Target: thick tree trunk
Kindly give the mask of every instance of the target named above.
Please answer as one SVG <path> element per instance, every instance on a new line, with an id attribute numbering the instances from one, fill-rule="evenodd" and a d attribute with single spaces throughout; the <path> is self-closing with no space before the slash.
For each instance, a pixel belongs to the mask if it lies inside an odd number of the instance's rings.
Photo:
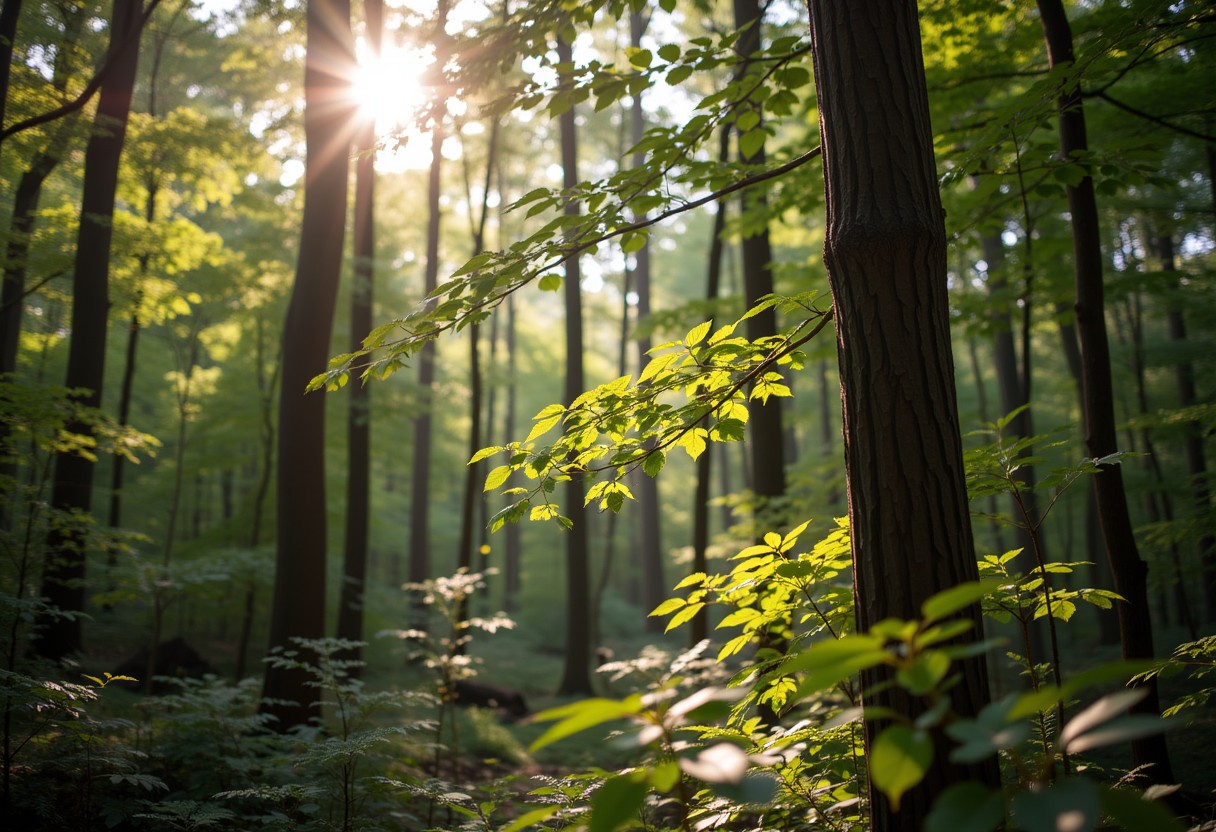
<path id="1" fill-rule="evenodd" d="M 1086 440 L 1090 455 L 1099 459 L 1117 451 L 1112 380 L 1105 316 L 1103 274 L 1098 215 L 1092 177 L 1086 175 L 1077 185 L 1066 188 L 1073 229 L 1077 329 L 1081 347 Z M 1128 601 L 1118 606 L 1123 657 L 1127 659 L 1146 659 L 1154 657 L 1152 628 L 1147 597 L 1147 567 L 1139 554 L 1127 505 L 1121 465 L 1106 465 L 1092 479 L 1115 590 Z M 1087 150 L 1086 126 L 1080 88 L 1076 82 L 1061 90 L 1059 99 L 1061 155 L 1068 160 Z M 1037 0 L 1051 67 L 1065 66 L 1074 62 L 1071 30 L 1061 0 Z M 1175 783 L 1163 734 L 1131 741 L 1133 765 L 1151 767 L 1146 774 L 1156 782 Z M 1156 678 L 1143 685 L 1147 695 L 1132 708 L 1136 712 L 1155 715 L 1161 713 Z"/>
<path id="2" fill-rule="evenodd" d="M 369 538 L 371 460 L 370 451 L 370 390 L 367 384 L 358 382 L 351 387 L 347 426 L 348 454 L 343 573 L 336 631 L 338 638 L 356 642 L 362 641 Z M 373 325 L 375 242 L 375 121 L 373 113 L 364 113 L 356 141 L 356 183 L 353 232 L 354 260 L 350 307 L 351 350 L 357 350 Z M 383 29 L 383 0 L 364 0 L 365 34 L 373 60 L 380 55 Z M 357 662 L 361 659 L 361 648 L 351 648 L 346 657 Z M 354 677 L 361 675 L 361 667 L 357 663 L 347 670 Z"/>
<path id="3" fill-rule="evenodd" d="M 590 679 L 590 587 L 588 543 L 583 481 L 574 476 L 566 485 L 565 515 L 574 523 L 566 532 L 567 546 L 566 640 L 563 673 L 559 688 L 560 695 L 592 694 L 593 690 Z M 579 262 L 577 254 L 564 260 L 564 292 L 566 315 L 566 365 L 564 402 L 568 406 L 585 391 L 583 364 L 583 335 Z M 572 107 L 559 117 L 563 186 L 571 189 L 578 183 L 575 111 Z M 570 64 L 572 60 L 570 44 L 559 37 L 556 45 L 560 63 Z M 569 201 L 563 209 L 568 217 L 579 214 L 578 204 Z"/>
<path id="4" fill-rule="evenodd" d="M 108 287 L 113 213 L 120 162 L 138 62 L 138 44 L 141 18 L 139 0 L 116 0 L 111 23 L 111 48 L 117 55 L 101 88 L 92 134 L 85 153 L 85 172 L 74 270 L 71 338 L 65 387 L 87 391 L 78 400 L 83 406 L 100 407 L 103 383 L 109 304 Z M 62 610 L 80 610 L 84 607 L 86 546 L 71 530 L 55 529 L 48 536 L 48 559 L 43 573 L 42 594 L 54 606 Z M 52 504 L 57 511 L 89 513 L 95 463 L 75 454 L 67 453 L 56 456 Z M 46 658 L 61 658 L 82 649 L 80 618 L 48 618 L 36 641 L 36 651 Z M 71 431 L 88 434 L 89 428 L 83 424 L 71 424 Z"/>
<path id="5" fill-rule="evenodd" d="M 324 453 L 325 394 L 304 392 L 310 380 L 326 368 L 343 252 L 352 112 L 349 90 L 350 68 L 354 65 L 349 0 L 308 0 L 305 71 L 305 131 L 307 143 L 304 211 L 296 277 L 284 327 L 279 417 L 276 565 L 269 648 L 295 649 L 293 638 L 318 639 L 325 635 L 327 524 Z M 291 671 L 267 666 L 263 694 L 271 703 L 262 709 L 277 718 L 276 729 L 285 730 L 318 716 L 320 691 L 308 685 L 309 676 L 301 671 Z"/>
<path id="6" fill-rule="evenodd" d="M 810 5 L 827 209 L 825 257 L 835 305 L 858 626 L 863 631 L 888 616 L 914 620 L 923 601 L 934 593 L 977 577 L 968 511 L 951 352 L 946 281 L 946 236 L 932 153 L 932 138 L 915 2 L 884 3 L 882 12 L 844 0 L 821 0 Z M 949 784 L 969 780 L 999 786 L 996 762 L 968 767 L 951 764 L 943 741 L 923 782 L 905 795 L 898 813 L 878 790 L 870 788 L 873 829 L 918 829 L 935 796 Z M 982 659 L 959 662 L 960 681 L 950 692 L 955 709 L 974 715 L 990 698 Z M 924 707 L 897 687 L 865 694 L 865 705 L 884 705 L 913 717 Z M 891 680 L 888 673 L 863 674 L 867 689 Z M 981 633 L 978 606 L 969 610 L 977 638 Z M 867 745 L 872 741 L 872 725 L 867 722 Z"/>

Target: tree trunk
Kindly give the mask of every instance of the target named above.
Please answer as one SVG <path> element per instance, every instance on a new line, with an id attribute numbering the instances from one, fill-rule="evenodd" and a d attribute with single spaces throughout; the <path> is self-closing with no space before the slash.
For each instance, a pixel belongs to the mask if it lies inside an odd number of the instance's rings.
<path id="1" fill-rule="evenodd" d="M 946 277 L 946 232 L 932 154 L 932 138 L 915 2 L 886 3 L 882 14 L 846 0 L 823 0 L 810 4 L 815 76 L 819 102 L 827 217 L 824 255 L 835 305 L 858 627 L 862 632 L 884 618 L 916 619 L 924 599 L 944 589 L 977 578 L 963 469 L 951 352 Z M 951 764 L 942 740 L 923 782 L 905 795 L 898 813 L 880 792 L 870 787 L 873 829 L 918 829 L 935 796 L 950 784 L 969 780 L 999 787 L 996 760 L 972 767 Z M 955 709 L 974 715 L 990 698 L 982 658 L 959 662 L 960 680 L 950 693 Z M 873 685 L 892 681 L 883 670 L 863 674 L 865 705 L 884 705 L 912 717 L 923 707 L 897 687 L 873 693 Z M 979 608 L 967 611 L 981 635 Z M 867 748 L 875 726 L 867 722 Z"/>
<path id="2" fill-rule="evenodd" d="M 433 577 L 429 549 L 429 508 L 432 432 L 435 341 L 426 341 L 418 354 L 419 377 L 418 386 L 420 412 L 415 419 L 414 444 L 411 477 L 408 579 L 412 583 L 421 583 Z M 428 181 L 428 218 L 424 280 L 424 295 L 428 296 L 436 289 L 438 280 L 440 227 L 442 217 L 440 207 L 441 186 L 440 181 L 443 137 L 442 114 L 437 111 L 432 128 L 431 139 L 432 156 Z M 415 629 L 426 629 L 426 609 L 417 602 L 413 609 Z M 442 22 L 444 6 L 441 2 L 439 15 Z"/>
<path id="3" fill-rule="evenodd" d="M 507 354 L 507 371 L 508 385 L 506 393 L 505 436 L 508 442 L 515 436 L 515 418 L 518 382 L 517 374 L 516 315 L 515 298 L 511 295 L 507 299 L 507 319 L 505 337 L 505 347 Z M 505 542 L 504 609 L 509 612 L 516 611 L 518 604 L 518 598 L 521 588 L 521 533 L 518 523 L 509 523 L 504 526 Z"/>
<path id="4" fill-rule="evenodd" d="M 325 635 L 327 523 L 324 462 L 325 394 L 304 392 L 310 380 L 326 368 L 342 259 L 347 195 L 351 107 L 348 82 L 354 65 L 349 0 L 308 0 L 305 71 L 305 131 L 307 144 L 304 210 L 296 277 L 284 326 L 279 417 L 276 564 L 269 647 L 294 650 L 293 638 L 318 639 Z M 262 709 L 277 718 L 276 729 L 286 730 L 319 715 L 320 691 L 308 685 L 308 674 L 267 666 L 263 694 L 272 702 Z"/>
<path id="5" fill-rule="evenodd" d="M 371 458 L 370 451 L 370 388 L 361 381 L 352 385 L 347 424 L 348 453 L 343 577 L 340 594 L 336 634 L 338 638 L 359 643 L 363 638 L 364 605 L 369 539 Z M 369 112 L 363 115 L 356 141 L 356 183 L 353 232 L 354 260 L 350 313 L 351 351 L 357 350 L 373 326 L 375 242 L 375 117 Z M 383 27 L 383 0 L 364 0 L 365 32 L 372 59 L 378 58 L 381 50 Z M 353 647 L 344 657 L 357 663 L 347 668 L 352 677 L 361 676 L 361 647 Z"/>
<path id="6" fill-rule="evenodd" d="M 1196 509 L 1202 514 L 1211 510 L 1211 503 L 1203 436 L 1200 426 L 1192 421 L 1188 426 L 1185 438 L 1185 454 Z M 1202 577 L 1201 581 L 1207 622 L 1216 621 L 1216 539 L 1210 534 L 1203 534 L 1198 543 Z M 1188 358 L 1179 362 L 1176 367 L 1176 382 L 1180 406 L 1185 409 L 1197 404 L 1194 365 Z M 1167 314 L 1168 333 L 1171 341 L 1179 345 L 1186 345 L 1188 338 L 1180 291 L 1182 284 L 1178 284 Z M 1176 258 L 1172 235 L 1163 232 L 1158 239 L 1158 250 L 1162 268 L 1172 274 L 1176 271 Z M 1175 275 L 1171 274 L 1170 280 L 1177 283 Z"/>
<path id="7" fill-rule="evenodd" d="M 567 531 L 567 601 L 566 640 L 563 672 L 558 695 L 590 695 L 593 691 L 590 679 L 590 589 L 588 544 L 583 482 L 577 475 L 567 483 L 565 513 L 573 525 Z M 577 254 L 564 258 L 564 294 L 566 313 L 566 365 L 564 402 L 568 407 L 585 389 L 583 366 L 583 336 L 579 261 Z M 559 117 L 563 186 L 568 189 L 578 184 L 575 108 L 571 107 Z M 569 65 L 572 61 L 570 44 L 559 37 L 557 43 L 558 62 Z M 566 216 L 578 216 L 578 205 L 570 200 L 564 207 Z"/>
<path id="8" fill-rule="evenodd" d="M 1086 440 L 1090 455 L 1099 459 L 1117 451 L 1112 379 L 1104 309 L 1103 265 L 1100 244 L 1098 215 L 1092 177 L 1086 174 L 1079 184 L 1066 187 L 1073 232 L 1076 293 L 1076 324 L 1081 347 Z M 1139 555 L 1128 509 L 1120 465 L 1105 465 L 1092 479 L 1115 590 L 1128 601 L 1118 606 L 1123 657 L 1127 659 L 1151 659 L 1154 654 L 1151 622 L 1146 591 L 1147 567 Z M 1080 88 L 1075 81 L 1061 90 L 1058 103 L 1061 156 L 1068 160 L 1087 150 L 1086 126 Z M 1071 30 L 1061 0 L 1037 0 L 1051 68 L 1074 62 Z M 1131 741 L 1133 766 L 1152 766 L 1147 775 L 1157 783 L 1175 783 L 1164 736 L 1159 734 Z M 1134 712 L 1156 715 L 1161 713 L 1156 678 L 1142 685 L 1147 695 L 1132 708 Z"/>
<path id="9" fill-rule="evenodd" d="M 708 573 L 707 551 L 710 538 L 709 504 L 711 487 L 713 443 L 710 443 L 697 461 L 693 521 L 693 560 L 691 569 L 693 573 Z M 707 266 L 706 297 L 712 308 L 720 293 L 723 249 L 727 202 L 719 202 L 712 224 Z M 702 608 L 690 623 L 690 638 L 692 646 L 709 637 L 707 609 Z M 720 131 L 719 162 L 726 163 L 729 157 L 730 133 L 728 129 Z M 724 458 L 720 464 L 725 465 Z"/>
<path id="10" fill-rule="evenodd" d="M 642 567 L 643 603 L 647 613 L 666 600 L 668 588 L 664 578 L 663 551 L 660 515 L 660 498 L 657 478 L 642 475 L 637 481 L 641 542 L 639 554 Z M 651 263 L 650 250 L 648 242 L 633 254 L 635 265 L 633 272 L 637 297 L 637 322 L 644 324 L 651 313 Z M 644 138 L 645 124 L 641 94 L 633 95 L 630 124 L 632 144 L 637 145 Z M 650 14 L 636 11 L 630 15 L 631 46 L 641 49 L 641 41 L 650 19 Z M 648 354 L 652 346 L 651 338 L 647 335 L 636 339 L 639 368 L 644 367 L 650 358 Z M 660 617 L 647 617 L 646 630 L 653 633 L 662 632 L 665 621 Z M 639 168 L 645 164 L 645 153 L 635 153 L 632 166 Z M 635 214 L 634 221 L 644 221 L 644 214 Z"/>
<path id="11" fill-rule="evenodd" d="M 786 492 L 784 437 L 780 398 L 770 398 L 766 404 L 750 403 L 748 430 L 752 451 L 751 470 L 751 486 L 756 498 L 756 533 L 780 526 L 784 519 L 775 505 Z M 742 262 L 745 308 L 751 308 L 762 297 L 773 292 L 772 253 L 766 220 L 763 229 L 742 239 Z M 738 77 L 746 77 L 751 69 L 750 56 L 760 49 L 762 14 L 759 0 L 734 0 L 734 16 L 736 29 L 750 25 L 737 42 L 737 51 L 741 58 Z M 777 329 L 775 309 L 771 307 L 747 320 L 747 337 L 751 340 L 776 335 Z M 763 215 L 767 212 L 767 198 L 761 185 L 745 191 L 744 210 Z M 762 144 L 745 162 L 761 167 L 766 163 L 765 149 Z"/>
<path id="12" fill-rule="evenodd" d="M 87 391 L 77 399 L 82 406 L 100 407 L 103 385 L 109 302 L 108 289 L 113 212 L 120 163 L 138 63 L 138 43 L 141 20 L 139 0 L 116 0 L 111 23 L 111 47 L 116 57 L 101 88 L 93 129 L 85 153 L 85 172 L 74 271 L 71 334 L 65 387 Z M 54 529 L 48 536 L 48 560 L 44 570 L 41 594 L 59 610 L 80 610 L 84 607 L 86 550 L 79 536 L 68 529 Z M 89 513 L 95 463 L 76 454 L 64 453 L 56 456 L 52 504 L 57 511 Z M 37 638 L 36 649 L 40 656 L 56 659 L 80 651 L 82 644 L 80 618 L 49 618 Z M 76 423 L 68 427 L 74 432 L 89 433 L 87 425 Z"/>

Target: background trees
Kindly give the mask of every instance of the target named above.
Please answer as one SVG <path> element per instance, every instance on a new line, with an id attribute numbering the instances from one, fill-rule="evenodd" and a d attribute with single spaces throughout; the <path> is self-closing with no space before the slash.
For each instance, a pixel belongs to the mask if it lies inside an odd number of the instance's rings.
<path id="1" fill-rule="evenodd" d="M 856 581 L 859 627 L 920 615 L 923 600 L 1037 535 L 1059 614 L 1064 682 L 1090 660 L 1113 612 L 1078 605 L 1080 588 L 1119 589 L 1156 632 L 1128 654 L 1161 653 L 1211 622 L 1213 524 L 1205 455 L 1211 451 L 1213 194 L 1209 15 L 1189 2 L 1063 4 L 920 3 L 920 35 L 909 7 L 868 26 L 859 7 L 818 3 L 814 43 L 795 10 L 735 3 L 446 5 L 387 7 L 376 91 L 378 137 L 354 139 L 354 44 L 346 7 L 239 5 L 226 13 L 185 3 L 155 9 L 127 87 L 135 109 L 113 185 L 115 220 L 98 223 L 92 145 L 120 134 L 82 131 L 112 107 L 119 63 L 104 58 L 111 8 L 25 1 L 16 32 L 3 142 L 4 330 L 8 450 L 4 589 L 24 599 L 41 580 L 52 603 L 96 619 L 49 618 L 44 653 L 105 664 L 149 640 L 149 621 L 199 644 L 224 673 L 247 674 L 264 647 L 325 634 L 326 613 L 340 603 L 344 636 L 436 622 L 404 619 L 401 582 L 499 566 L 495 590 L 517 607 L 516 653 L 472 654 L 532 697 L 606 690 L 588 667 L 596 646 L 631 655 L 668 622 L 651 613 L 666 582 L 729 571 L 728 557 L 812 518 L 804 539 L 834 531 L 845 459 L 856 564 L 818 582 L 837 604 Z M 68 442 L 60 475 L 39 466 L 21 397 L 66 377 L 100 414 L 158 436 L 165 448 L 138 463 Z M 1108 581 L 1093 561 L 1089 500 L 1057 472 L 1079 460 L 1132 449 L 1152 453 L 1151 464 L 1106 465 L 1125 480 L 1128 518 L 1106 541 L 1137 544 L 1147 575 Z M 1065 428 L 1016 447 L 1014 501 L 992 500 L 972 465 L 974 536 L 968 535 L 958 454 L 992 460 L 971 430 L 1028 399 L 1032 410 L 1001 426 L 1005 436 Z M 472 542 L 468 443 L 495 445 L 480 458 L 497 535 Z M 954 702 L 962 715 L 1024 682 L 1005 669 L 988 695 L 977 664 L 968 664 Z M 386 641 L 367 646 L 369 684 L 423 684 Z M 316 694 L 271 671 L 266 692 L 300 704 L 275 708 L 284 725 L 306 721 Z M 812 619 L 770 621 L 796 654 L 825 637 Z M 113 504 L 105 538 L 81 537 L 60 519 Z M 682 607 L 710 638 L 736 632 L 703 597 Z M 1042 26 L 1063 11 L 1072 21 L 1072 54 L 1044 50 Z M 1113 374 L 1102 408 L 1078 392 L 1081 362 Z M 103 63 L 102 94 L 60 121 L 30 122 L 78 98 Z M 375 391 L 374 411 L 354 397 L 303 392 L 337 353 L 323 385 Z M 360 168 L 357 244 L 344 245 L 349 167 Z M 1084 222 L 1089 281 L 1074 281 L 1072 225 Z M 112 237 L 111 253 L 78 257 L 77 234 Z M 1084 101 L 1088 143 L 1059 144 Z M 989 623 L 1037 662 L 1050 648 Z M 102 419 L 88 429 L 104 450 L 126 433 Z M 337 578 L 344 525 L 351 531 L 349 584 Z M 749 610 L 784 610 L 787 596 L 756 596 Z M 1027 576 L 1039 567 L 1029 550 L 1006 562 Z M 333 324 L 333 308 L 349 300 L 360 314 Z M 573 520 L 568 532 L 513 520 Z M 928 780 L 936 790 L 958 774 L 942 765 Z M 1110 330 L 1109 357 L 1092 345 L 1097 328 Z M 924 815 L 930 796 L 910 792 L 902 800 Z M 105 471 L 90 488 L 67 468 Z M 139 361 L 127 361 L 128 333 L 139 333 Z M 1096 199 L 1084 213 L 1074 202 L 1089 187 Z M 719 480 L 697 469 L 714 453 Z M 375 3 L 362 8 L 373 42 Z M 613 526 L 594 514 L 625 509 Z"/>

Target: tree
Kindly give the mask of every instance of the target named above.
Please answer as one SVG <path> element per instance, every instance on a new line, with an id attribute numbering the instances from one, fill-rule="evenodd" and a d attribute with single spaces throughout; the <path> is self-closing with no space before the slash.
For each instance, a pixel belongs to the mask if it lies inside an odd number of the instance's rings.
<path id="1" fill-rule="evenodd" d="M 1076 184 L 1069 184 L 1066 190 L 1073 234 L 1077 331 L 1081 346 L 1086 444 L 1091 455 L 1103 463 L 1092 481 L 1115 590 L 1128 601 L 1118 605 L 1122 651 L 1125 659 L 1150 659 L 1155 655 L 1147 594 L 1147 566 L 1140 557 L 1128 508 L 1121 467 L 1106 460 L 1118 451 L 1109 347 L 1106 331 L 1102 257 L 1097 206 L 1092 177 L 1087 171 Z M 1066 160 L 1076 159 L 1089 149 L 1079 81 L 1067 79 L 1060 89 L 1058 99 L 1060 155 Z M 1067 67 L 1075 62 L 1071 29 L 1061 0 L 1037 0 L 1051 68 Z M 1163 734 L 1156 734 L 1131 741 L 1134 766 L 1152 766 L 1147 775 L 1160 784 L 1175 782 Z M 1132 707 L 1133 712 L 1156 715 L 1161 712 L 1155 676 L 1142 685 L 1147 694 Z"/>
<path id="2" fill-rule="evenodd" d="M 583 482 L 575 476 L 566 483 L 565 513 L 570 522 L 567 532 L 566 640 L 563 673 L 558 692 L 563 695 L 591 694 L 592 690 L 590 679 L 590 569 Z M 566 358 L 564 400 L 568 406 L 586 389 L 583 368 L 583 330 L 579 259 L 577 252 L 564 258 L 564 294 L 566 317 Z M 571 107 L 559 117 L 561 156 L 564 188 L 570 189 L 578 184 L 575 108 Z M 571 66 L 572 58 L 570 42 L 562 35 L 557 38 L 558 63 Z M 576 202 L 567 199 L 562 212 L 568 217 L 578 216 L 579 210 Z"/>
<path id="3" fill-rule="evenodd" d="M 371 453 L 370 389 L 363 381 L 352 386 L 347 428 L 348 450 L 344 562 L 337 628 L 337 637 L 354 642 L 362 641 L 364 601 L 369 542 Z M 351 349 L 358 349 L 373 324 L 373 304 L 375 249 L 375 177 L 376 139 L 374 113 L 364 112 L 356 141 L 356 186 L 354 212 L 354 263 L 350 307 Z M 383 37 L 383 0 L 364 0 L 365 33 L 372 62 L 380 56 Z M 353 648 L 351 658 L 360 659 L 361 649 Z M 357 675 L 360 666 L 356 664 L 350 669 Z"/>
<path id="4" fill-rule="evenodd" d="M 296 275 L 284 326 L 278 436 L 276 568 L 269 641 L 270 649 L 295 649 L 291 639 L 324 637 L 327 535 L 324 450 L 325 396 L 305 393 L 310 380 L 326 367 L 342 258 L 353 109 L 350 84 L 354 63 L 349 0 L 310 0 L 306 9 L 305 106 L 306 162 L 304 211 Z M 277 718 L 280 731 L 306 723 L 314 714 L 321 692 L 307 684 L 308 676 L 301 671 L 268 665 L 264 680 L 265 712 Z"/>
<path id="5" fill-rule="evenodd" d="M 916 4 L 909 1 L 883 4 L 881 15 L 871 5 L 837 0 L 811 4 L 811 33 L 820 116 L 827 222 L 824 252 L 835 309 L 843 407 L 843 422 L 858 629 L 865 630 L 887 617 L 916 618 L 922 601 L 940 590 L 977 577 L 963 474 L 946 297 L 946 235 L 934 164 Z M 881 793 L 871 787 L 872 827 L 885 830 L 918 829 L 935 795 L 950 783 L 968 779 L 998 786 L 997 767 L 953 765 L 942 747 L 921 784 L 903 797 L 898 813 Z M 951 693 L 954 707 L 973 714 L 989 699 L 983 662 L 963 662 L 961 680 Z M 889 687 L 864 697 L 865 704 L 885 706 L 912 717 L 919 707 Z M 884 680 L 880 674 L 863 674 L 863 685 L 871 689 Z M 874 725 L 867 722 L 867 744 L 873 741 Z M 978 608 L 968 614 L 979 631 Z"/>
<path id="6" fill-rule="evenodd" d="M 96 408 L 101 404 L 108 319 L 112 220 L 119 170 L 138 63 L 141 10 L 139 0 L 116 0 L 110 24 L 112 64 L 100 91 L 99 101 L 85 155 L 85 172 L 74 266 L 71 332 L 66 387 L 83 392 L 76 398 L 86 406 Z M 43 573 L 42 594 L 61 611 L 78 611 L 84 608 L 86 547 L 79 529 L 54 528 L 48 536 L 48 560 Z M 63 512 L 89 513 L 95 465 L 94 461 L 73 453 L 61 453 L 56 456 L 52 505 Z M 53 617 L 46 621 L 36 645 L 39 654 L 48 658 L 61 658 L 79 651 L 82 645 L 81 622 L 78 617 Z M 89 436 L 89 427 L 78 423 L 68 429 Z"/>

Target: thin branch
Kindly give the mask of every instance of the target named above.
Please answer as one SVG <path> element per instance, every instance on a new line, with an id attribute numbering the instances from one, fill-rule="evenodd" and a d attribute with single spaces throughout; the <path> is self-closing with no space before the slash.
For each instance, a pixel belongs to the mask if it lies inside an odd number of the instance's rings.
<path id="1" fill-rule="evenodd" d="M 1039 77 L 1049 74 L 1049 69 L 1036 69 L 1032 70 L 1026 70 L 970 75 L 954 81 L 930 86 L 928 91 L 933 92 L 949 91 L 973 83 L 986 81 L 1028 77 Z"/>
<path id="2" fill-rule="evenodd" d="M 1130 114 L 1182 134 L 1210 143 L 1216 143 L 1216 136 L 1203 133 L 1167 121 L 1159 117 L 1143 111 L 1116 99 L 1104 92 L 1086 93 L 1086 97 L 1095 97 L 1108 103 Z"/>

